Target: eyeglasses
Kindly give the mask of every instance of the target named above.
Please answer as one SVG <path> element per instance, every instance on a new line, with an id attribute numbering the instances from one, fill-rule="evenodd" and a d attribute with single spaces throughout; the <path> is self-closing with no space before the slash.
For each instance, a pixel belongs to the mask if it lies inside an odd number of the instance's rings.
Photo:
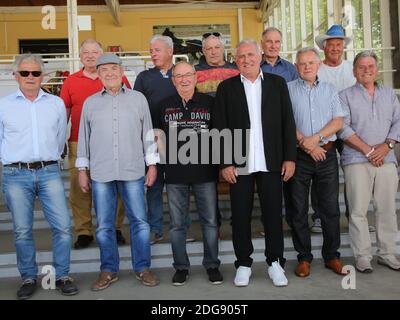
<path id="1" fill-rule="evenodd" d="M 195 74 L 196 73 L 188 73 L 184 74 L 181 74 L 173 75 L 174 78 L 178 80 L 180 80 L 184 78 L 189 78 Z"/>
<path id="2" fill-rule="evenodd" d="M 42 71 L 17 71 L 20 76 L 23 77 L 27 77 L 31 74 L 34 77 L 40 77 L 42 75 Z"/>
<path id="3" fill-rule="evenodd" d="M 205 39 L 212 35 L 216 37 L 220 37 L 222 35 L 218 32 L 214 32 L 210 33 L 204 33 L 203 35 L 203 39 Z"/>

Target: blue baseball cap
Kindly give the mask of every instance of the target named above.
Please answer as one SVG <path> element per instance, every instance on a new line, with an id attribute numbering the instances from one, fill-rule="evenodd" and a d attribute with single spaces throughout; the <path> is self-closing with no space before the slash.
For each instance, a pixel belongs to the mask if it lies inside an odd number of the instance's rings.
<path id="1" fill-rule="evenodd" d="M 324 43 L 326 40 L 333 39 L 343 39 L 345 42 L 345 46 L 347 46 L 352 40 L 352 38 L 350 37 L 345 36 L 345 32 L 343 27 L 341 25 L 335 24 L 336 25 L 332 25 L 324 35 L 319 35 L 315 38 L 315 42 L 322 51 L 324 48 Z"/>

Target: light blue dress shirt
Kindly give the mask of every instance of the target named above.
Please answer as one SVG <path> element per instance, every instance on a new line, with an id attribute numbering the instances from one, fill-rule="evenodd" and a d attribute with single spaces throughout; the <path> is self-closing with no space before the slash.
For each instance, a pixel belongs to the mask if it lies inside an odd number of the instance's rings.
<path id="1" fill-rule="evenodd" d="M 63 100 L 56 96 L 46 93 L 40 89 L 38 96 L 33 102 L 27 99 L 19 89 L 17 92 L 0 99 L 0 160 L 4 165 L 17 162 L 25 162 L 48 161 L 59 160 L 65 145 L 67 128 L 66 111 Z"/>
<path id="2" fill-rule="evenodd" d="M 299 79 L 288 83 L 288 87 L 290 95 L 297 130 L 301 132 L 306 137 L 318 134 L 320 130 L 324 128 L 332 119 L 339 117 L 344 117 L 346 114 L 345 110 L 339 97 L 335 86 L 327 82 L 317 80 L 312 88 L 307 82 L 299 78 Z M 336 141 L 336 135 L 334 134 L 327 140 L 332 141 Z"/>

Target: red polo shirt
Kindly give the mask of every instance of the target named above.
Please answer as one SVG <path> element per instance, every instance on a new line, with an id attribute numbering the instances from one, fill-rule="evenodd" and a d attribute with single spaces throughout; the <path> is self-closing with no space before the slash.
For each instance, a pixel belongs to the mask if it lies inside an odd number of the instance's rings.
<path id="1" fill-rule="evenodd" d="M 88 77 L 83 74 L 83 68 L 81 70 L 69 76 L 63 83 L 61 91 L 60 96 L 63 100 L 65 104 L 66 108 L 71 108 L 71 133 L 69 141 L 74 142 L 78 142 L 79 127 L 81 115 L 82 110 L 84 102 L 86 98 L 98 92 L 103 89 L 103 85 L 99 77 L 94 80 Z M 131 89 L 128 79 L 123 75 L 123 82 L 127 88 Z"/>

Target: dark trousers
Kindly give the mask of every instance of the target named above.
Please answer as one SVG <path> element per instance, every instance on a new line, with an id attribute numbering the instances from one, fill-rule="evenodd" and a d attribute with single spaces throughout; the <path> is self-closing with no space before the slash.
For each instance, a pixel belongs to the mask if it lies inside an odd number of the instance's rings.
<path id="1" fill-rule="evenodd" d="M 282 186 L 281 177 L 279 172 L 258 172 L 248 175 L 238 176 L 236 184 L 230 185 L 230 194 L 232 214 L 232 228 L 233 244 L 236 257 L 235 265 L 236 269 L 240 266 L 251 267 L 253 259 L 250 257 L 254 250 L 252 243 L 251 228 L 251 224 L 254 196 L 255 182 L 257 185 L 257 191 L 259 196 L 262 214 L 262 221 L 264 226 L 265 236 L 265 250 L 266 262 L 270 265 L 275 261 L 279 261 L 283 268 L 285 261 L 283 257 L 284 245 L 282 223 Z"/>
<path id="2" fill-rule="evenodd" d="M 311 237 L 308 222 L 309 196 L 311 180 L 315 184 L 323 234 L 323 240 L 322 255 L 324 260 L 327 261 L 340 257 L 338 250 L 340 246 L 340 214 L 338 200 L 338 165 L 337 161 L 336 150 L 333 148 L 326 153 L 326 160 L 320 162 L 316 162 L 306 153 L 300 149 L 298 149 L 295 174 L 284 186 L 285 203 L 290 203 L 286 208 L 286 218 L 291 230 L 294 247 L 298 254 L 298 261 L 307 261 L 311 262 L 313 258 L 311 251 Z"/>
<path id="3" fill-rule="evenodd" d="M 313 182 L 311 189 L 311 205 L 314 212 L 312 216 L 312 220 L 315 221 L 315 219 L 320 219 L 319 208 L 318 210 L 317 192 L 317 188 L 316 188 L 314 183 Z M 349 218 L 349 209 L 345 185 L 344 186 L 344 190 L 343 195 L 344 193 L 345 211 L 345 215 L 348 220 Z M 343 140 L 337 139 L 335 143 L 336 148 L 340 155 L 341 155 L 344 147 L 344 143 Z"/>

